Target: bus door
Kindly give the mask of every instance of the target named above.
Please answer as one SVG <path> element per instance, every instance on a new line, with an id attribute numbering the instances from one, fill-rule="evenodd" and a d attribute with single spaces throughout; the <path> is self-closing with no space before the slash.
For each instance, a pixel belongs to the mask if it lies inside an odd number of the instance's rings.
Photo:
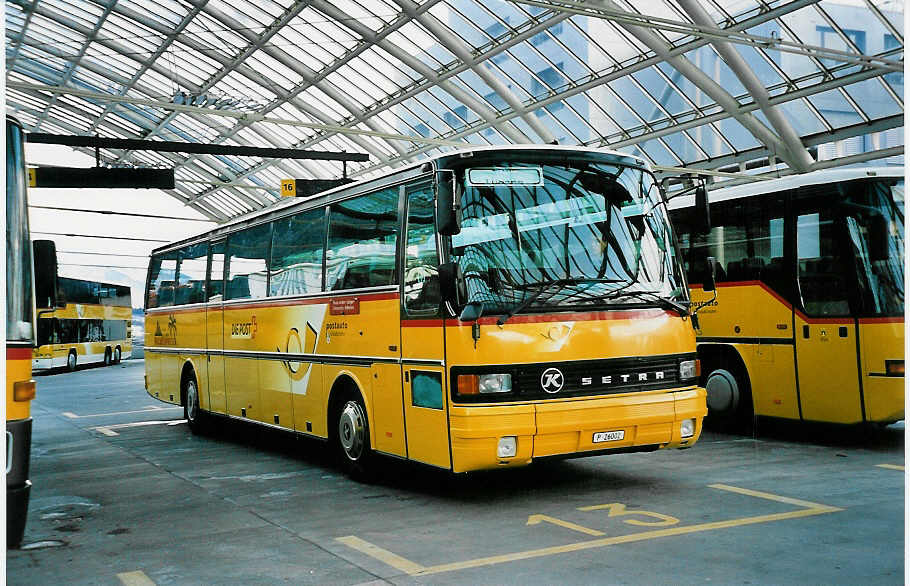
<path id="1" fill-rule="evenodd" d="M 794 327 L 801 415 L 804 420 L 838 423 L 854 423 L 864 420 L 858 371 L 856 325 L 850 306 L 852 264 L 845 260 L 846 246 L 835 191 L 810 198 L 804 197 L 796 202 L 797 276 L 802 308 L 794 310 Z"/>
<path id="2" fill-rule="evenodd" d="M 440 312 L 440 294 L 438 274 L 438 251 L 434 217 L 434 192 L 432 182 L 408 186 L 405 190 L 407 209 L 404 242 L 402 290 L 401 354 L 402 358 L 402 387 L 405 416 L 408 458 L 448 469 L 451 464 L 447 410 L 443 319 Z"/>
<path id="3" fill-rule="evenodd" d="M 223 314 L 223 294 L 225 241 L 221 240 L 212 243 L 209 250 L 208 295 L 206 310 L 206 341 L 208 368 L 208 405 L 201 405 L 212 411 L 222 413 L 226 412 L 224 371 Z"/>

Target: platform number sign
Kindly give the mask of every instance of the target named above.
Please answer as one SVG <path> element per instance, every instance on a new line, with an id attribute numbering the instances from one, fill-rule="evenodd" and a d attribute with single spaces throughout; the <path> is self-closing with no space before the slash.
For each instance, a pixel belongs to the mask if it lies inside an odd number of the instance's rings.
<path id="1" fill-rule="evenodd" d="M 296 196 L 296 179 L 281 179 L 281 197 L 292 197 Z"/>

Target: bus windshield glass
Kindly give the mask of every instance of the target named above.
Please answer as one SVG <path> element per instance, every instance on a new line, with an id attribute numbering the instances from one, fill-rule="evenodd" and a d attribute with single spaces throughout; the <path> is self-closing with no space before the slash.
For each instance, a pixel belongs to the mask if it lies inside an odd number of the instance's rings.
<path id="1" fill-rule="evenodd" d="M 511 162 L 498 166 L 470 166 L 455 173 L 463 188 L 461 233 L 451 237 L 452 261 L 457 262 L 464 277 L 468 302 L 481 302 L 486 315 L 533 308 L 548 310 L 611 305 L 661 305 L 685 303 L 687 294 L 680 275 L 670 226 L 664 202 L 651 174 L 635 167 L 589 162 L 554 164 Z"/>
<path id="2" fill-rule="evenodd" d="M 7 190 L 6 209 L 6 251 L 7 273 L 6 305 L 7 309 L 6 329 L 7 341 L 14 342 L 34 342 L 32 281 L 31 244 L 29 236 L 22 129 L 16 124 L 7 121 L 6 129 L 7 154 L 6 177 Z"/>
<path id="3" fill-rule="evenodd" d="M 860 310 L 863 315 L 900 316 L 904 315 L 904 180 L 893 179 L 864 182 L 858 188 L 848 193 L 845 203 L 846 224 L 855 260 L 862 306 Z"/>

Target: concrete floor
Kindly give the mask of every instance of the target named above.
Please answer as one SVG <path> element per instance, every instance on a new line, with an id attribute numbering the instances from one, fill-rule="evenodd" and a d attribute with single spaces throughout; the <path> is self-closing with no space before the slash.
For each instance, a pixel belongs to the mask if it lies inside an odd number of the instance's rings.
<path id="1" fill-rule="evenodd" d="M 541 463 L 530 468 L 457 476 L 394 461 L 376 484 L 360 484 L 342 476 L 320 443 L 243 425 L 227 424 L 208 437 L 193 436 L 182 421 L 182 411 L 149 398 L 142 388 L 144 364 L 140 359 L 119 365 L 37 377 L 32 468 L 33 492 L 23 549 L 7 551 L 8 584 L 414 584 L 898 584 L 904 582 L 904 423 L 876 431 L 762 422 L 751 436 L 706 432 L 694 449 Z"/>

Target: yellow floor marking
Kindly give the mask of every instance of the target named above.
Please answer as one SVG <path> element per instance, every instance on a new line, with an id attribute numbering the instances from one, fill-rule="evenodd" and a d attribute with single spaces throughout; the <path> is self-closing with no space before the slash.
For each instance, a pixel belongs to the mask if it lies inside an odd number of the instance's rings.
<path id="1" fill-rule="evenodd" d="M 63 412 L 62 415 L 71 419 L 76 419 L 97 417 L 121 415 L 126 414 L 146 413 L 172 409 L 183 409 L 180 406 L 166 407 L 151 406 L 145 409 L 128 411 L 105 413 L 101 413 L 85 415 L 78 415 L 71 412 Z"/>
<path id="2" fill-rule="evenodd" d="M 348 536 L 335 539 L 354 549 L 366 554 L 410 575 L 414 575 L 423 572 L 426 568 L 420 565 L 370 543 L 355 536 Z"/>
<path id="3" fill-rule="evenodd" d="M 876 466 L 878 467 L 888 469 L 903 471 L 906 470 L 904 466 L 889 464 L 880 464 Z"/>
<path id="4" fill-rule="evenodd" d="M 104 435 L 113 437 L 120 434 L 114 431 L 114 429 L 118 429 L 157 425 L 172 425 L 170 426 L 186 423 L 186 420 L 156 420 L 154 421 L 146 421 L 93 427 L 91 429 L 103 434 Z"/>
<path id="5" fill-rule="evenodd" d="M 413 576 L 421 576 L 503 563 L 604 547 L 611 545 L 641 541 L 664 537 L 800 518 L 842 511 L 840 508 L 722 484 L 716 484 L 709 487 L 773 501 L 801 506 L 806 508 L 794 511 L 684 526 L 642 532 L 628 535 L 609 537 L 559 546 L 543 548 L 426 567 L 422 567 L 402 557 L 382 549 L 354 536 L 342 537 L 337 540 L 386 563 Z M 394 564 L 372 553 L 375 551 L 382 552 L 382 556 L 390 556 L 395 560 Z"/>
<path id="6" fill-rule="evenodd" d="M 537 525 L 543 522 L 547 522 L 559 526 L 572 530 L 584 533 L 593 536 L 602 536 L 606 534 L 604 532 L 588 528 L 566 521 L 544 515 L 530 515 L 527 522 L 527 525 Z"/>
<path id="7" fill-rule="evenodd" d="M 842 509 L 808 501 L 785 497 L 764 492 L 757 491 L 735 487 L 723 484 L 713 484 L 708 487 L 745 495 L 803 507 L 811 509 L 832 509 L 826 512 L 842 511 Z"/>
<path id="8" fill-rule="evenodd" d="M 117 577 L 124 586 L 156 586 L 155 582 L 153 581 L 141 571 L 134 571 L 130 572 L 118 573 Z"/>

